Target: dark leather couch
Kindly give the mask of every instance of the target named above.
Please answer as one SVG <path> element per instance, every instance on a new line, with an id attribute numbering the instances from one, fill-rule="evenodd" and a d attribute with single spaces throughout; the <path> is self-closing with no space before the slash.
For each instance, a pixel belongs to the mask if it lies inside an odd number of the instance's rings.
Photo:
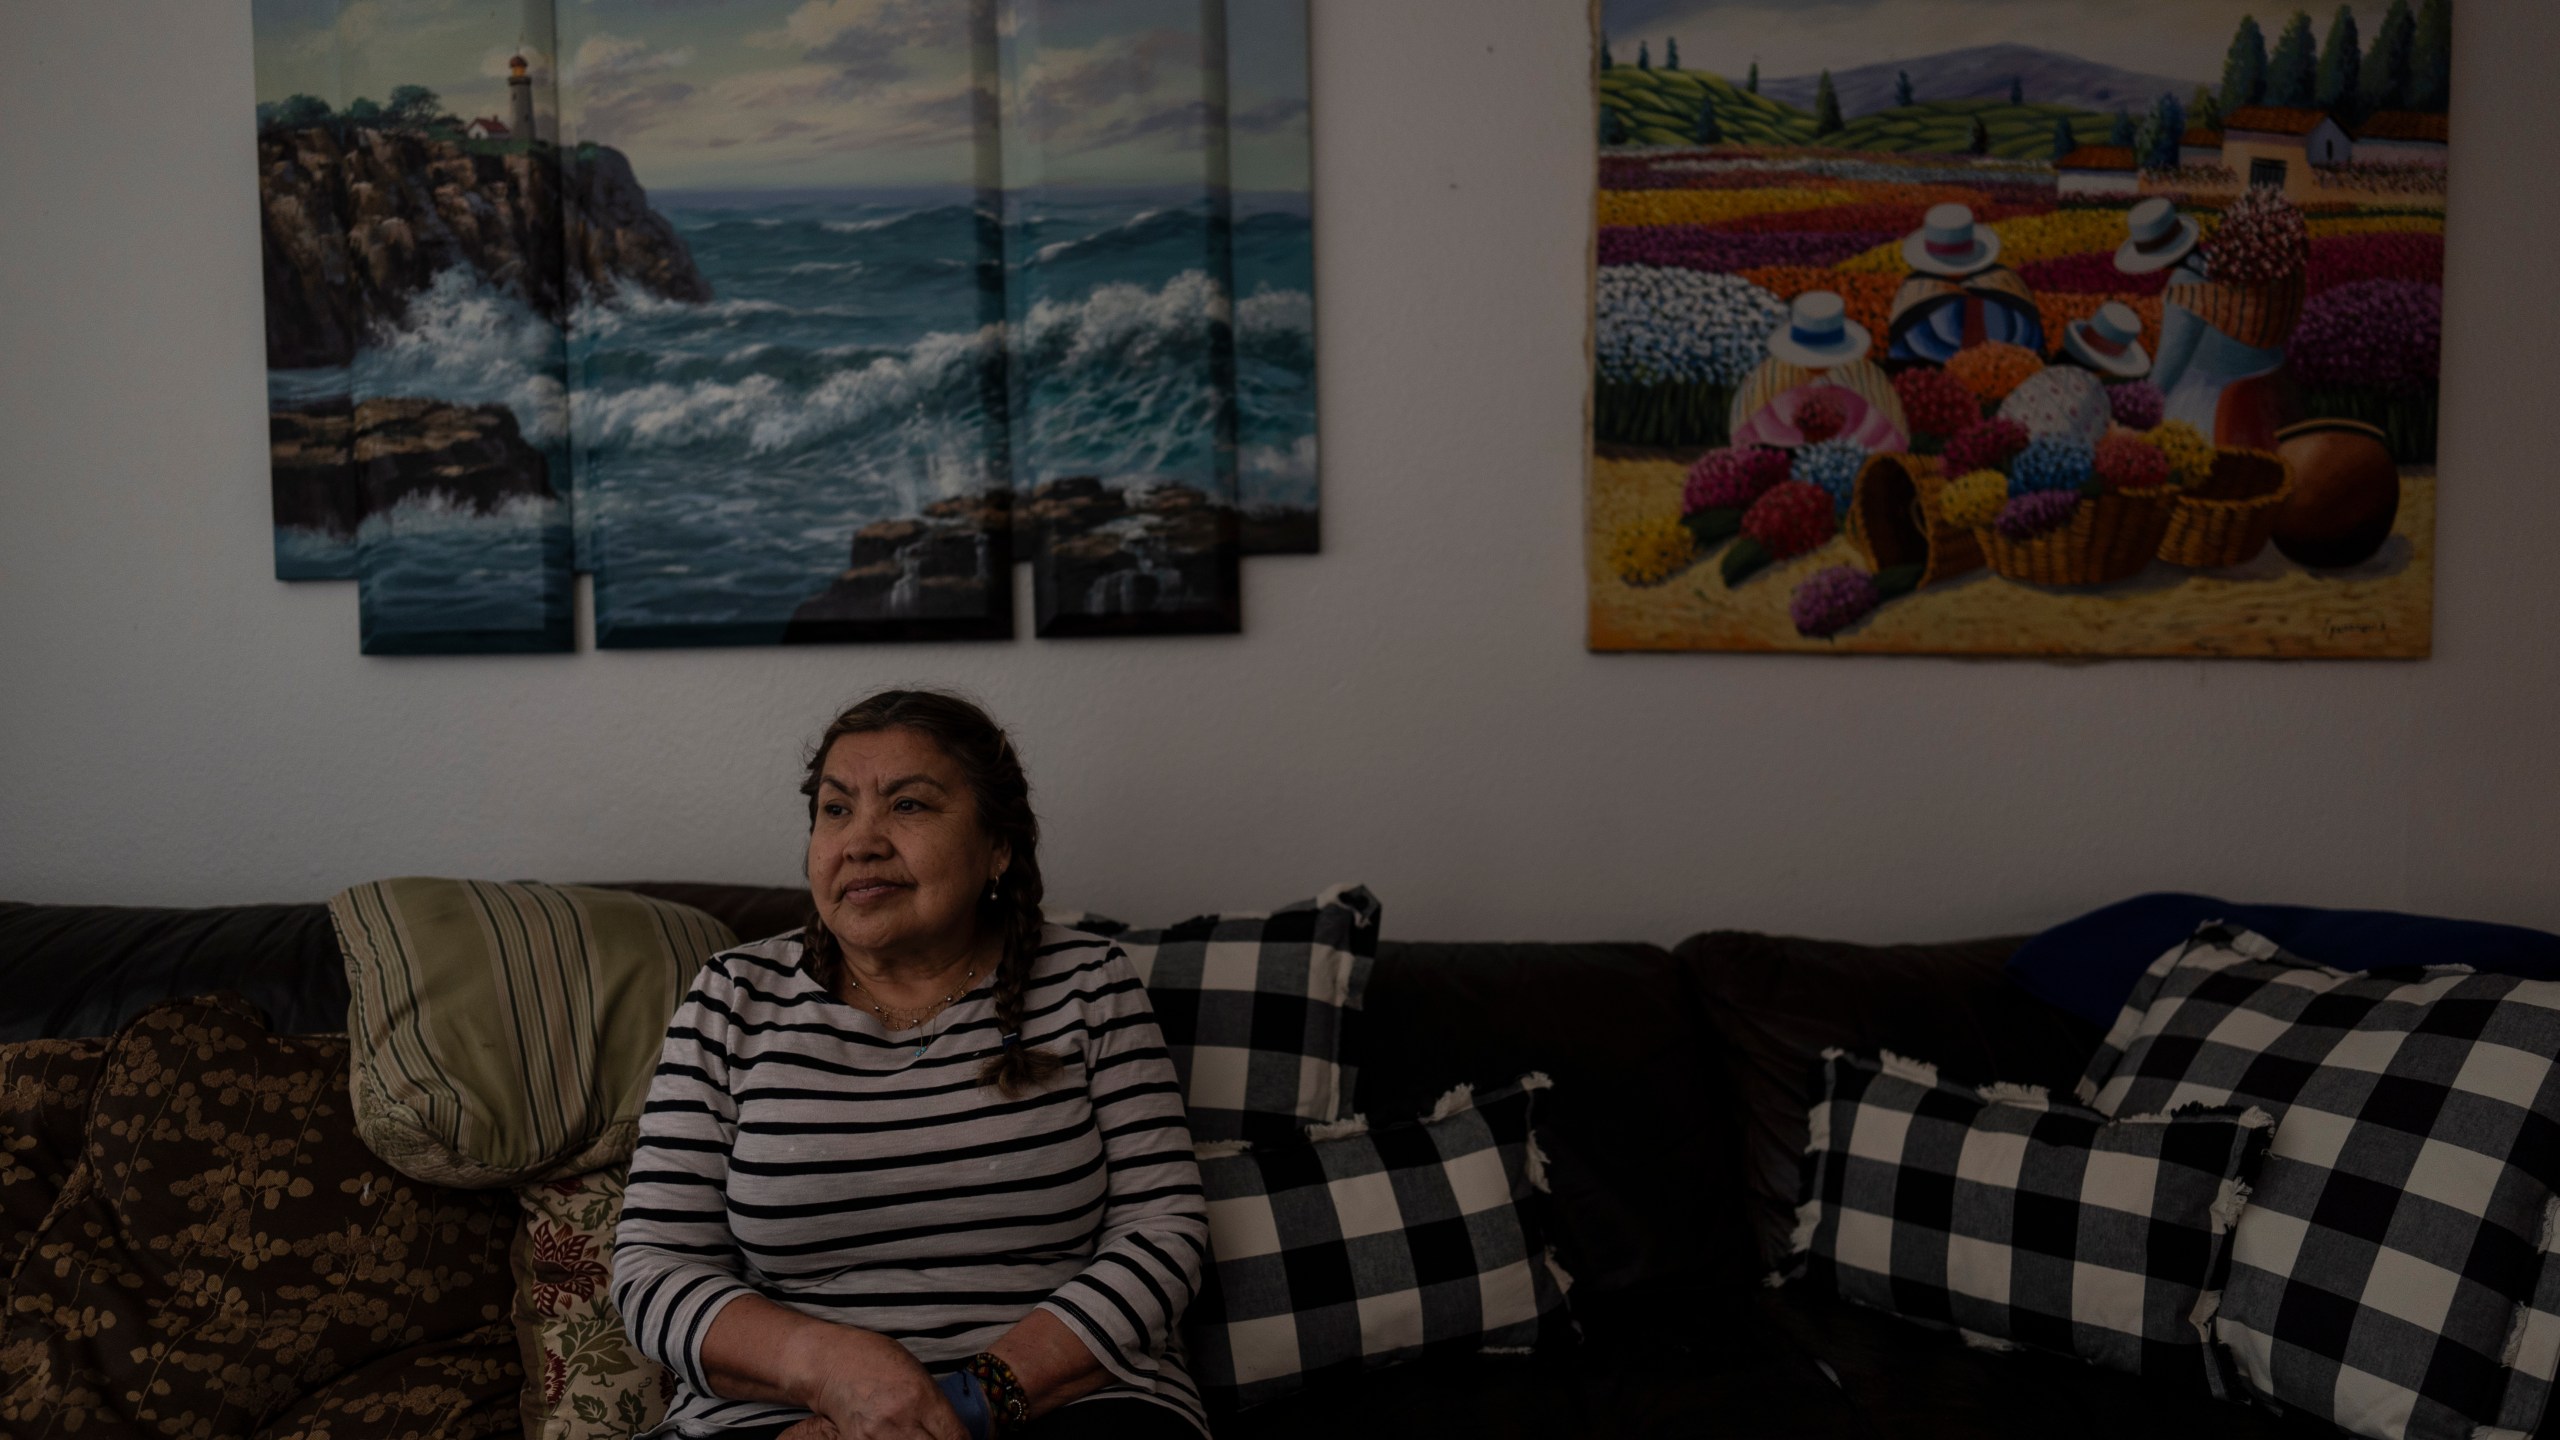
<path id="1" fill-rule="evenodd" d="M 1376 1118 L 1418 1113 L 1456 1082 L 1496 1085 L 1535 1068 L 1553 1076 L 1539 1130 L 1550 1161 L 1552 1238 L 1576 1283 L 1569 1298 L 1581 1333 L 1531 1358 L 1467 1357 L 1399 1367 L 1221 1420 L 1221 1440 L 1335 1433 L 1547 1437 L 1766 1436 L 1919 1440 L 1923 1437 L 2267 1437 L 2335 1434 L 2322 1427 L 2172 1394 L 2064 1359 L 1987 1352 L 1795 1286 L 1761 1284 L 1790 1227 L 1809 1080 L 1823 1047 L 1885 1048 L 1936 1062 L 1953 1075 L 2069 1087 L 2098 1038 L 2092 1027 L 2016 989 L 2000 969 L 2014 942 L 1870 947 L 1716 931 L 1667 950 L 1644 944 L 1385 944 L 1355 1036 L 1359 1107 Z M 0 905 L 0 1039 L 107 1033 L 160 998 L 236 989 L 288 1032 L 342 1029 L 347 994 L 325 912 L 315 904 L 184 911 Z M 798 892 L 681 884 L 632 886 L 709 910 L 746 936 L 797 925 L 806 902 Z"/>

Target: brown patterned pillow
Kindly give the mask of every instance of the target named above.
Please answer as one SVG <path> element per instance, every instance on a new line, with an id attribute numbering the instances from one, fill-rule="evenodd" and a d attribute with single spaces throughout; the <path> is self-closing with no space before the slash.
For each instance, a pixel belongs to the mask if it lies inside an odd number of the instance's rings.
<path id="1" fill-rule="evenodd" d="M 514 1274 L 516 1332 L 525 1376 L 521 1413 L 525 1440 L 603 1440 L 646 1433 L 662 1420 L 675 1388 L 674 1374 L 633 1350 L 610 1295 L 613 1243 L 628 1179 L 625 1163 L 577 1177 L 519 1188 L 522 1219 L 511 1255 Z"/>
<path id="2" fill-rule="evenodd" d="M 259 1431 L 254 1440 L 480 1440 L 484 1437 L 514 1436 L 518 1422 L 513 1401 L 522 1387 L 510 1326 L 498 1321 L 454 1339 L 407 1348 L 352 1371 L 296 1401 Z"/>
<path id="3" fill-rule="evenodd" d="M 508 1352 L 488 1347 L 506 1313 L 511 1279 L 503 1257 L 516 1223 L 506 1196 L 449 1191 L 404 1180 L 364 1148 L 349 1116 L 346 1038 L 274 1036 L 242 1000 L 226 996 L 175 1002 L 146 1011 L 108 1045 L 76 1166 L 18 1269 L 0 1342 L 0 1431 L 22 1439 L 137 1432 L 214 1440 L 256 1436 L 309 1402 L 342 1415 L 374 1403 L 328 1387 L 417 1348 L 453 1346 L 480 1331 L 482 1362 L 459 1361 L 426 1386 L 416 1372 L 394 1374 L 383 1411 L 502 1406 L 521 1385 Z"/>
<path id="4" fill-rule="evenodd" d="M 7 1294 L 7 1279 L 67 1181 L 78 1157 L 91 1097 L 110 1042 L 104 1038 L 27 1040 L 0 1045 L 0 1298 Z"/>

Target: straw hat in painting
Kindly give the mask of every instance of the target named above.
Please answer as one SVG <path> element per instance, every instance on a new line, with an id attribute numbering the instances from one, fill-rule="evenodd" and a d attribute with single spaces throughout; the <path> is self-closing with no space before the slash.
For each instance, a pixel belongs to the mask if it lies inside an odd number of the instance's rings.
<path id="1" fill-rule="evenodd" d="M 1865 327 L 1846 318 L 1844 299 L 1832 291 L 1807 291 L 1792 302 L 1788 322 L 1773 333 L 1768 343 L 1769 354 L 1777 360 L 1813 369 L 1828 369 L 1862 359 L 1870 350 L 1871 338 Z"/>
<path id="2" fill-rule="evenodd" d="M 2129 274 L 2152 274 L 2178 263 L 2194 249 L 2201 235 L 2197 220 L 2179 214 L 2171 200 L 2153 196 L 2137 203 L 2127 214 L 2129 238 L 2116 252 L 2115 264 L 2118 271 Z"/>
<path id="3" fill-rule="evenodd" d="M 1962 204 L 1942 203 L 1927 210 L 1922 228 L 1905 239 L 1901 252 L 1908 267 L 1921 273 L 1961 279 L 1993 264 L 2001 249 L 2000 237 L 1988 227 L 1976 223 L 1972 211 Z"/>
<path id="4" fill-rule="evenodd" d="M 2140 342 L 2143 324 L 2139 314 L 2123 302 L 2111 301 L 2101 306 L 2089 319 L 2073 322 L 2066 327 L 2063 346 L 2067 356 L 2092 370 L 2118 378 L 2133 379 L 2148 374 L 2152 360 Z"/>

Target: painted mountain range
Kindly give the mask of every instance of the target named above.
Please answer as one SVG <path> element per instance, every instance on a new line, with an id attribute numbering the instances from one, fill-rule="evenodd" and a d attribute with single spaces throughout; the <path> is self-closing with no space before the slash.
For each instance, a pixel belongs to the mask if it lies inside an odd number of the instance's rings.
<path id="1" fill-rule="evenodd" d="M 2138 113 L 2164 91 L 2184 100 L 2200 81 L 2134 72 L 2031 45 L 2002 44 L 1966 48 L 1832 72 L 1832 80 L 1845 117 L 1853 118 L 1894 107 L 1897 76 L 1907 71 L 1919 100 L 2006 99 L 2013 80 L 2022 85 L 2025 100 L 2105 112 L 2121 108 Z M 1810 74 L 1763 81 L 1761 94 L 1810 112 L 1814 106 L 1820 76 Z"/>

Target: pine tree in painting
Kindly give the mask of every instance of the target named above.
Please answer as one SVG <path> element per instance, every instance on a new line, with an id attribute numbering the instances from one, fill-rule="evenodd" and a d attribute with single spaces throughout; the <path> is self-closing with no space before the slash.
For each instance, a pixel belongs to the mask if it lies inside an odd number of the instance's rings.
<path id="1" fill-rule="evenodd" d="M 2190 127 L 2218 132 L 2224 127 L 2221 106 L 2209 87 L 2198 85 L 2187 105 L 2187 120 Z"/>
<path id="2" fill-rule="evenodd" d="M 1601 71 L 1606 72 L 1615 68 L 1615 63 L 1608 40 L 1604 35 L 1601 40 L 1599 56 L 1599 67 Z"/>
<path id="3" fill-rule="evenodd" d="M 1676 37 L 1666 37 L 1665 70 L 1675 72 L 1680 70 L 1679 50 L 1677 44 Z"/>
<path id="4" fill-rule="evenodd" d="M 1624 119 L 1617 110 L 1603 105 L 1600 118 L 1600 143 L 1605 147 L 1617 147 L 1627 145 L 1629 136 Z"/>
<path id="5" fill-rule="evenodd" d="M 2393 0 L 2375 34 L 2362 66 L 2363 108 L 2368 113 L 2405 108 L 2409 103 L 2412 74 L 2412 53 L 2416 24 L 2407 0 Z"/>
<path id="6" fill-rule="evenodd" d="M 2225 61 L 2221 91 L 2221 102 L 2225 112 L 2263 103 L 2266 93 L 2268 58 L 2264 35 L 2254 17 L 2244 16 L 2239 23 Z"/>
<path id="7" fill-rule="evenodd" d="M 2164 170 L 2177 168 L 2186 122 L 2183 106 L 2171 95 L 2164 93 L 2159 96 L 2144 122 L 2136 144 L 2137 164 L 2145 169 Z"/>
<path id="8" fill-rule="evenodd" d="M 1652 69 L 1649 42 L 1640 42 L 1637 68 L 1641 71 L 1648 72 Z"/>
<path id="9" fill-rule="evenodd" d="M 1702 92 L 1699 111 L 1693 133 L 1694 142 L 1701 145 L 1713 145 L 1722 143 L 1723 137 L 1716 117 L 1714 100 L 1712 92 Z"/>
<path id="10" fill-rule="evenodd" d="M 2310 16 L 2298 10 L 2289 20 L 2270 58 L 2265 100 L 2268 105 L 2289 108 L 2308 108 L 2316 102 L 2318 61 Z"/>
<path id="11" fill-rule="evenodd" d="M 1830 72 L 1826 69 L 1819 74 L 1815 107 L 1815 132 L 1817 136 L 1832 134 L 1845 127 L 1842 112 Z"/>
<path id="12" fill-rule="evenodd" d="M 2120 107 L 2112 118 L 2108 141 L 2109 146 L 2119 148 L 2132 148 L 2136 142 L 2136 126 L 2129 113 Z"/>
<path id="13" fill-rule="evenodd" d="M 2412 43 L 2409 109 L 2442 112 L 2449 107 L 2451 62 L 2451 0 L 2425 0 L 2418 14 Z"/>
<path id="14" fill-rule="evenodd" d="M 1910 107 L 1915 103 L 1912 85 L 1907 71 L 1898 71 L 1895 92 L 1895 103 L 1897 107 Z"/>
<path id="15" fill-rule="evenodd" d="M 1759 64 L 1755 61 L 1750 64 L 1745 88 L 1747 92 L 1755 95 L 1759 93 L 1760 85 Z"/>
<path id="16" fill-rule="evenodd" d="M 2052 159 L 2057 165 L 2078 147 L 2077 139 L 2068 117 L 2056 117 L 2052 139 Z"/>
<path id="17" fill-rule="evenodd" d="M 2334 112 L 2353 112 L 2360 103 L 2362 46 L 2355 19 L 2349 6 L 2341 3 L 2336 10 L 2320 56 L 2316 85 L 2316 103 L 2320 108 Z"/>
<path id="18" fill-rule="evenodd" d="M 2009 93 L 2009 100 L 2012 105 L 2020 105 L 2024 103 L 2024 94 L 2022 77 L 2013 76 Z"/>
<path id="19" fill-rule="evenodd" d="M 1981 116 L 1977 115 L 1972 119 L 1968 140 L 1967 153 L 1978 156 L 1990 154 L 1991 138 L 1987 125 Z"/>

